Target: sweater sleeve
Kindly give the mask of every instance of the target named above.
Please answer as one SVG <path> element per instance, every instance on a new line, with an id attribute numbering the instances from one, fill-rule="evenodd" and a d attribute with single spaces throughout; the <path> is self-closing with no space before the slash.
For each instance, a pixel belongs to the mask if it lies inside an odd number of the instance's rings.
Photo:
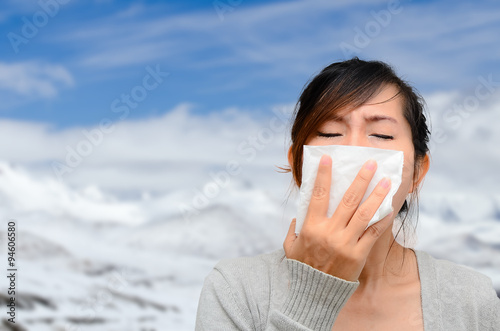
<path id="1" fill-rule="evenodd" d="M 224 274 L 224 270 L 214 269 L 206 279 L 201 294 L 197 313 L 196 326 L 196 331 L 213 330 L 230 330 L 303 331 L 311 330 L 330 331 L 338 314 L 347 301 L 358 286 L 360 282 L 351 282 L 329 275 L 296 260 L 286 260 L 290 282 L 287 292 L 283 294 L 285 298 L 283 305 L 279 308 L 270 310 L 266 325 L 262 323 L 249 306 L 256 298 L 250 297 L 249 293 L 253 293 L 252 288 L 242 291 L 230 285 L 229 276 Z M 252 286 L 252 282 L 245 282 L 248 287 Z"/>

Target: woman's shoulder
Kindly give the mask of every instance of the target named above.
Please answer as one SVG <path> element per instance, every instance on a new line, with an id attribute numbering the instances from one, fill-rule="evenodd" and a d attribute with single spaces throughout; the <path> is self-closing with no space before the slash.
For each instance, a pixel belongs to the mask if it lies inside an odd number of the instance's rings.
<path id="1" fill-rule="evenodd" d="M 286 265 L 285 254 L 283 249 L 279 249 L 268 253 L 250 257 L 243 257 L 224 259 L 217 263 L 205 279 L 204 288 L 202 291 L 207 292 L 205 296 L 216 296 L 218 301 L 230 302 L 231 309 L 239 308 L 239 314 L 244 315 L 246 320 L 252 320 L 256 323 L 265 325 L 270 309 L 276 304 L 281 302 L 284 291 L 283 286 L 287 286 L 288 271 Z"/>
<path id="2" fill-rule="evenodd" d="M 263 287 L 270 287 L 274 277 L 278 274 L 283 274 L 282 271 L 286 271 L 286 267 L 283 263 L 285 256 L 283 248 L 271 252 L 254 256 L 231 258 L 221 260 L 217 263 L 208 277 L 216 275 L 231 287 L 243 289 L 256 286 Z"/>
<path id="3" fill-rule="evenodd" d="M 500 301 L 489 277 L 467 266 L 450 261 L 434 257 L 428 253 L 415 250 L 418 263 L 422 292 L 422 303 L 427 311 L 429 323 L 433 320 L 444 320 L 450 325 L 458 326 L 473 330 L 472 325 L 498 323 L 500 307 Z"/>
<path id="4" fill-rule="evenodd" d="M 234 272 L 243 272 L 247 273 L 249 271 L 255 270 L 255 268 L 262 270 L 269 270 L 277 266 L 285 258 L 285 254 L 283 249 L 277 249 L 277 250 L 270 252 L 253 256 L 248 256 L 232 258 L 223 259 L 216 264 L 215 268 L 221 271 Z"/>
<path id="5" fill-rule="evenodd" d="M 197 315 L 197 329 L 216 330 L 227 323 L 240 329 L 249 329 L 258 325 L 262 329 L 266 324 L 269 312 L 273 304 L 272 299 L 276 297 L 276 293 L 281 293 L 280 288 L 283 278 L 288 274 L 279 269 L 287 264 L 283 262 L 285 255 L 283 249 L 251 257 L 241 257 L 224 259 L 217 263 L 205 279 L 201 293 L 199 307 Z M 217 322 L 213 320 L 211 316 L 218 316 Z"/>
<path id="6" fill-rule="evenodd" d="M 461 283 L 465 286 L 477 288 L 486 288 L 491 291 L 492 287 L 492 282 L 490 278 L 468 266 L 456 263 L 448 260 L 437 258 L 426 252 L 418 250 L 415 250 L 421 272 L 427 272 L 441 282 L 447 283 L 451 282 L 457 284 Z"/>

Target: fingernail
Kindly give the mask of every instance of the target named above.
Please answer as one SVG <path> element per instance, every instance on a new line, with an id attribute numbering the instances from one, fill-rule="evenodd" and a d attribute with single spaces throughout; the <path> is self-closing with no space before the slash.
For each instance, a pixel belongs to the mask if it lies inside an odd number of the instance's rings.
<path id="1" fill-rule="evenodd" d="M 369 170 L 374 170 L 376 167 L 376 162 L 374 160 L 370 160 L 365 164 L 365 168 Z"/>
<path id="2" fill-rule="evenodd" d="M 380 183 L 380 185 L 384 188 L 388 188 L 390 186 L 391 182 L 389 178 L 383 178 Z"/>
<path id="3" fill-rule="evenodd" d="M 323 154 L 320 160 L 320 164 L 323 165 L 327 165 L 331 164 L 331 158 L 327 155 L 325 154 L 324 156 Z"/>

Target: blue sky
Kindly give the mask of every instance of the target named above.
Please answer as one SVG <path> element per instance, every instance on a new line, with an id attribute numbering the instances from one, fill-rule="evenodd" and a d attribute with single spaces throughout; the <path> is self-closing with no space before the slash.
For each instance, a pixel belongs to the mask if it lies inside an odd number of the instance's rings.
<path id="1" fill-rule="evenodd" d="M 129 107 L 128 119 L 135 119 L 159 116 L 184 103 L 191 103 L 193 112 L 201 114 L 219 112 L 231 107 L 258 114 L 266 114 L 273 105 L 295 102 L 303 86 L 312 75 L 329 63 L 354 55 L 367 59 L 379 59 L 389 62 L 424 94 L 446 91 L 472 89 L 477 83 L 477 77 L 492 74 L 500 80 L 500 44 L 497 39 L 500 28 L 500 2 L 485 0 L 472 3 L 449 1 L 432 2 L 428 1 L 271 1 L 226 0 L 216 1 L 167 1 L 59 0 L 21 1 L 3 1 L 0 22 L 2 30 L 0 41 L 0 97 L 3 101 L 0 110 L 1 118 L 47 123 L 55 130 L 76 126 L 95 125 L 104 118 L 116 119 L 122 113 L 111 110 L 126 104 L 121 97 L 135 90 L 139 102 Z M 141 86 L 148 71 L 147 67 L 169 73 L 161 82 L 145 94 Z M 357 50 L 346 54 L 341 45 L 351 45 Z M 25 26 L 37 23 L 36 33 Z"/>

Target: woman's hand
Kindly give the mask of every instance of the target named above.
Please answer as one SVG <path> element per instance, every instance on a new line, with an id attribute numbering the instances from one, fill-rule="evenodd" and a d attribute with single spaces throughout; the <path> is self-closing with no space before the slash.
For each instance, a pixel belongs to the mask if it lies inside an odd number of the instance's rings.
<path id="1" fill-rule="evenodd" d="M 393 213 L 364 230 L 390 190 L 390 179 L 382 179 L 374 190 L 363 204 L 359 205 L 374 174 L 377 166 L 375 161 L 366 162 L 347 191 L 333 215 L 329 218 L 327 214 L 330 192 L 332 159 L 327 155 L 322 155 L 311 199 L 303 226 L 299 235 L 295 236 L 295 218 L 291 223 L 289 231 L 283 245 L 287 258 L 297 260 L 328 274 L 350 281 L 357 281 L 366 261 L 368 255 L 375 242 L 386 230 L 391 223 Z"/>

